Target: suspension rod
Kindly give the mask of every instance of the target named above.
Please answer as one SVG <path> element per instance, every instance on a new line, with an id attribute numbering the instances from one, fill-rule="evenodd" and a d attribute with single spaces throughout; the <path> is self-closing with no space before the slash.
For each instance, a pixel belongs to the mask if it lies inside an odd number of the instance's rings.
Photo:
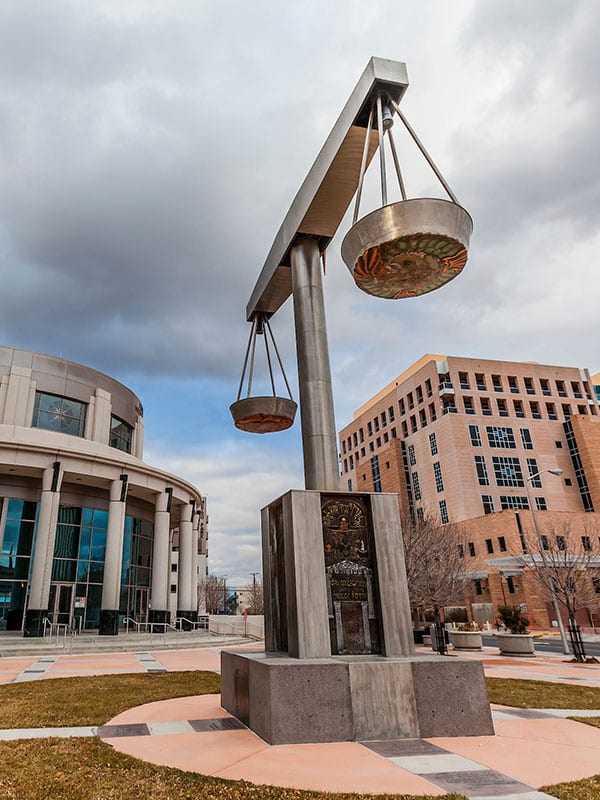
<path id="1" fill-rule="evenodd" d="M 459 202 L 424 146 L 407 120 L 396 101 L 388 93 L 388 98 L 393 107 L 412 138 L 445 190 L 453 202 L 458 205 Z"/>
<path id="2" fill-rule="evenodd" d="M 367 161 L 370 138 L 372 127 L 374 111 L 374 107 L 372 103 L 369 115 L 363 151 L 361 164 L 353 218 L 353 225 L 355 224 L 358 218 L 360 204 Z"/>
<path id="3" fill-rule="evenodd" d="M 253 337 L 253 334 L 256 323 L 256 317 L 253 320 L 246 350 L 244 362 L 238 391 L 237 400 L 240 400 L 243 384 L 248 362 L 248 358 Z"/>
<path id="4" fill-rule="evenodd" d="M 398 158 L 394 139 L 392 133 L 392 129 L 388 127 L 387 133 L 397 176 L 401 194 L 402 200 L 406 200 L 407 196 Z"/>
<path id="5" fill-rule="evenodd" d="M 275 339 L 271 329 L 270 324 L 267 318 L 265 318 L 265 323 L 268 331 L 271 337 L 271 339 L 276 355 L 279 365 L 290 399 L 293 399 L 291 391 L 285 372 L 283 365 Z"/>
<path id="6" fill-rule="evenodd" d="M 378 93 L 376 98 L 377 112 L 377 117 L 380 163 L 381 190 L 382 202 L 382 206 L 387 206 L 387 186 L 384 141 L 383 118 L 381 93 Z"/>

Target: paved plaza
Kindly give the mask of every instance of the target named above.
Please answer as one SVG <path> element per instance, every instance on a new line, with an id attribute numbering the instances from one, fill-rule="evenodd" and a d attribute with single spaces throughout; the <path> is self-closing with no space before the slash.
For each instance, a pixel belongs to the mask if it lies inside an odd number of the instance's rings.
<path id="1" fill-rule="evenodd" d="M 256 783 L 325 791 L 440 795 L 452 791 L 476 798 L 532 800 L 545 797 L 535 787 L 588 777 L 600 773 L 600 730 L 571 720 L 566 716 L 600 716 L 600 710 L 584 711 L 520 709 L 493 706 L 495 736 L 270 746 L 220 708 L 217 696 L 208 695 L 155 702 L 126 710 L 100 728 L 29 729 L 0 731 L 0 740 L 54 736 L 98 736 L 116 749 L 145 761 L 227 779 L 242 779 Z M 0 659 L 0 682 L 7 683 L 71 676 L 174 671 L 196 669 L 220 671 L 220 646 L 172 651 L 9 657 Z M 525 660 L 500 657 L 492 647 L 481 652 L 461 654 L 459 658 L 482 659 L 487 676 L 567 682 L 577 685 L 600 687 L 600 666 L 568 663 L 563 655 L 545 655 Z M 258 649 L 255 643 L 244 649 Z"/>

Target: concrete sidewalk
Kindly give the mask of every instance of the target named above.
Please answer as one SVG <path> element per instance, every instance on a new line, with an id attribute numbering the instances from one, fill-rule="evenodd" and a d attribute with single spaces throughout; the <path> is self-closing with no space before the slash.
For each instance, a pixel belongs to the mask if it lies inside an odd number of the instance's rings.
<path id="1" fill-rule="evenodd" d="M 98 729 L 43 729 L 0 732 L 0 738 L 29 738 L 47 735 L 70 736 L 97 735 L 118 750 L 149 762 L 228 779 L 243 779 L 254 783 L 326 791 L 441 795 L 450 791 L 485 800 L 537 800 L 547 797 L 536 790 L 542 785 L 574 780 L 600 773 L 600 730 L 565 718 L 566 714 L 600 716 L 600 711 L 579 711 L 520 709 L 493 706 L 495 736 L 269 746 L 220 708 L 218 696 L 200 696 L 163 701 L 129 709 Z M 155 672 L 200 669 L 219 671 L 220 647 L 187 650 L 1 659 L 0 681 L 11 682 L 77 675 L 94 675 L 121 672 Z M 482 660 L 487 676 L 557 681 L 586 686 L 600 686 L 600 665 L 571 664 L 564 655 L 544 654 L 531 659 L 512 659 L 500 656 L 496 648 L 485 648 L 482 652 L 451 654 L 449 658 Z"/>

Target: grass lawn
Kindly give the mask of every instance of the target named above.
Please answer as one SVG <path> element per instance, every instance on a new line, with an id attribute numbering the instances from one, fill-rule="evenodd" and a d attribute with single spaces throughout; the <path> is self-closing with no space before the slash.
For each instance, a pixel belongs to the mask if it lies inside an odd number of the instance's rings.
<path id="1" fill-rule="evenodd" d="M 490 702 L 498 704 L 522 708 L 593 709 L 600 709 L 600 688 L 530 680 L 486 678 Z"/>
<path id="2" fill-rule="evenodd" d="M 118 752 L 96 739 L 49 739 L 0 743 L 0 797 L 4 800 L 312 800 L 365 800 L 376 797 L 384 797 L 411 800 L 426 800 L 406 795 L 383 795 L 330 794 L 256 785 L 239 781 L 227 781 L 148 764 Z M 459 800 L 460 795 L 446 795 L 444 800 Z"/>
<path id="3" fill-rule="evenodd" d="M 212 672 L 196 671 L 186 671 L 154 674 L 126 674 L 46 679 L 0 686 L 0 728 L 16 728 L 101 725 L 128 708 L 164 699 L 220 692 L 220 676 Z"/>
<path id="4" fill-rule="evenodd" d="M 0 742 L 0 799 L 5 800 L 343 800 L 368 800 L 375 797 L 399 800 L 427 800 L 416 796 L 333 794 L 255 785 L 241 781 L 227 781 L 145 763 L 116 751 L 96 738 L 74 739 L 53 739 Z M 156 674 L 135 674 L 53 679 L 0 686 L 0 727 L 47 727 L 103 724 L 125 709 L 153 701 L 192 695 L 218 693 L 221 679 L 215 673 L 191 671 Z M 600 689 L 542 682 L 492 678 L 487 680 L 490 700 L 495 703 L 517 707 L 554 708 L 600 708 Z M 597 800 L 600 796 L 600 779 L 599 775 L 588 779 L 546 787 L 541 790 L 562 800 Z M 600 727 L 600 717 L 579 720 Z M 437 800 L 459 800 L 463 796 L 451 794 Z"/>

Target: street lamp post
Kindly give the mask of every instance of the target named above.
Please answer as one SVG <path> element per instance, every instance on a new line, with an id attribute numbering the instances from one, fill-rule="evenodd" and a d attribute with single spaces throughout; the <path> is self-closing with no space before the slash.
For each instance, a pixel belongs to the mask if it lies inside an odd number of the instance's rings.
<path id="1" fill-rule="evenodd" d="M 529 487 L 530 482 L 545 472 L 558 476 L 562 475 L 563 471 L 561 468 L 547 468 L 528 476 L 525 480 L 525 487 L 535 532 L 541 557 L 544 566 L 545 568 L 547 564 L 544 552 L 544 547 L 538 520 L 537 513 Z M 551 601 L 556 615 L 563 647 L 563 652 L 568 655 L 570 652 L 558 603 L 554 587 L 551 582 L 550 586 L 551 596 Z"/>
<path id="2" fill-rule="evenodd" d="M 223 579 L 223 614 L 226 615 L 227 613 L 227 596 L 226 581 L 228 576 L 224 574 Z"/>

